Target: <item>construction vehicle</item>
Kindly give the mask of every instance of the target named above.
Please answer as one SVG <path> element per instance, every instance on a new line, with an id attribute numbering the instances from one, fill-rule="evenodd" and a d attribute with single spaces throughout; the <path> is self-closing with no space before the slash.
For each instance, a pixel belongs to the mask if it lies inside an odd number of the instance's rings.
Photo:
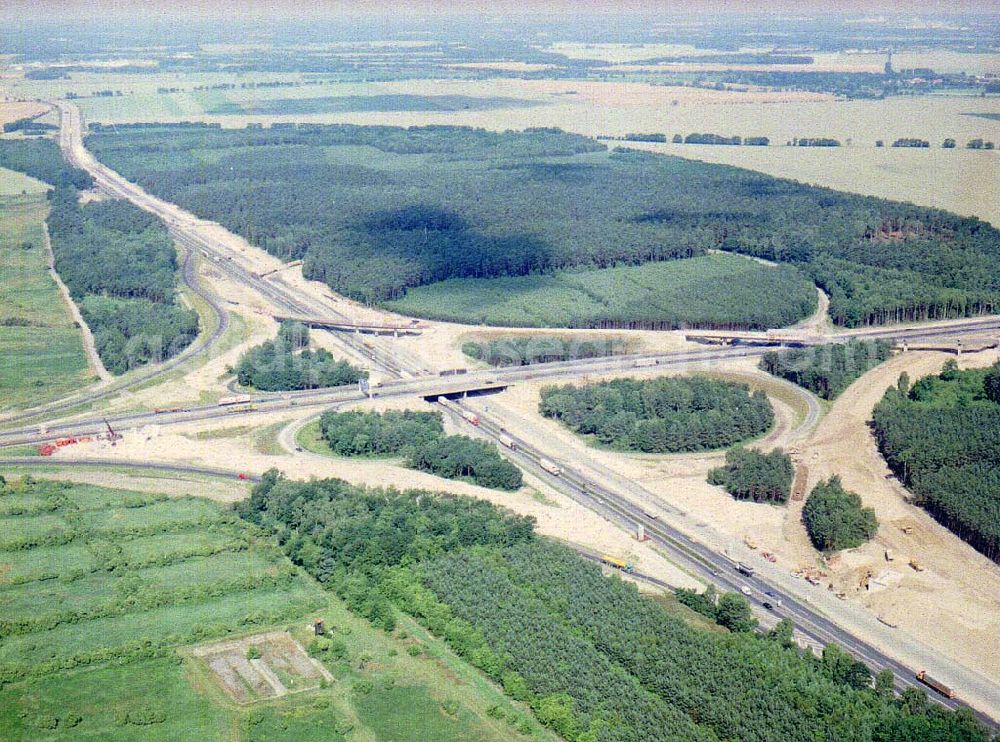
<path id="1" fill-rule="evenodd" d="M 107 431 L 107 440 L 112 444 L 110 445 L 115 446 L 118 440 L 122 439 L 122 435 L 115 431 L 110 424 L 108 420 L 104 417 L 104 421 Z"/>
<path id="2" fill-rule="evenodd" d="M 751 578 L 754 574 L 754 569 L 753 567 L 742 562 L 738 562 L 736 568 L 739 573 L 744 575 Z"/>
<path id="3" fill-rule="evenodd" d="M 921 670 L 915 675 L 918 680 L 939 693 L 950 699 L 955 697 L 955 693 L 953 689 L 929 675 L 925 670 Z"/>
<path id="4" fill-rule="evenodd" d="M 509 435 L 505 433 L 501 433 L 498 438 L 499 442 L 504 446 L 512 450 L 516 450 L 517 446 L 515 440 Z"/>
<path id="5" fill-rule="evenodd" d="M 553 476 L 560 476 L 562 473 L 562 468 L 555 463 L 548 459 L 543 458 L 538 461 L 541 468 Z"/>
<path id="6" fill-rule="evenodd" d="M 631 563 L 618 559 L 604 553 L 601 557 L 601 562 L 606 565 L 630 574 L 634 572 L 634 567 Z"/>
<path id="7" fill-rule="evenodd" d="M 753 539 L 748 535 L 743 538 L 744 543 L 749 549 L 754 550 L 758 549 L 758 545 L 754 539 Z"/>
<path id="8" fill-rule="evenodd" d="M 479 426 L 480 422 L 480 418 L 474 413 L 470 411 L 462 411 L 462 417 L 473 426 Z"/>
<path id="9" fill-rule="evenodd" d="M 918 572 L 922 572 L 925 568 L 921 565 L 920 565 L 916 559 L 909 559 L 909 565 L 914 571 Z"/>

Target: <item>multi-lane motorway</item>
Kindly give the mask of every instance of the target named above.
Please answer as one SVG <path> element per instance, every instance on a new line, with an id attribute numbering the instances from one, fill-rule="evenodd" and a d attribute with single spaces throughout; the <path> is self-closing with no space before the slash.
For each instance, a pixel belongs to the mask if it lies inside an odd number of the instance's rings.
<path id="1" fill-rule="evenodd" d="M 788 588 L 783 589 L 761 576 L 738 577 L 732 560 L 638 507 L 625 491 L 597 482 L 562 461 L 562 472 L 556 477 L 538 465 L 545 453 L 524 439 L 506 454 L 530 472 L 610 520 L 631 530 L 641 523 L 653 542 L 682 568 L 725 589 L 749 588 L 756 607 L 781 600 L 781 615 L 789 617 L 810 640 L 820 644 L 836 642 L 876 669 L 891 668 L 901 685 L 915 685 L 915 670 L 862 640 Z M 341 334 L 339 340 L 391 379 L 370 392 L 383 396 L 454 397 L 468 391 L 500 389 L 516 381 L 532 378 L 554 378 L 614 372 L 632 368 L 696 366 L 763 354 L 767 347 L 732 345 L 703 350 L 567 362 L 440 377 L 406 359 L 382 339 L 363 342 L 357 335 Z M 228 245 L 214 238 L 202 221 L 152 196 L 99 163 L 83 148 L 80 112 L 71 103 L 59 101 L 62 118 L 60 142 L 70 161 L 92 173 L 101 190 L 129 200 L 165 220 L 175 240 L 187 251 L 185 274 L 196 252 L 205 256 L 231 279 L 255 291 L 279 308 L 302 315 L 351 320 L 315 299 L 296 294 L 279 281 L 265 280 L 243 266 Z M 169 425 L 220 417 L 254 414 L 298 407 L 322 407 L 365 398 L 361 390 L 341 388 L 254 396 L 235 405 L 208 405 L 168 411 L 124 414 L 108 418 L 115 428 L 140 427 L 147 424 Z M 118 392 L 113 387 L 35 411 L 49 420 L 44 429 L 23 426 L 0 433 L 0 447 L 73 436 L 95 434 L 105 430 L 104 418 L 53 421 L 53 414 Z M 920 329 L 921 339 L 1000 329 L 1000 318 L 982 318 L 934 329 Z M 480 433 L 498 440 L 503 421 L 481 415 Z M 219 326 L 223 328 L 227 311 L 207 292 L 197 291 L 220 316 Z M 915 337 L 911 330 L 874 330 L 880 338 L 899 339 Z M 193 352 L 207 353 L 215 339 L 210 337 Z M 1000 707 L 1000 688 L 985 694 Z M 955 708 L 961 701 L 939 698 L 944 704 Z M 192 274 L 185 279 L 193 288 L 199 285 Z M 985 722 L 994 723 L 988 714 L 976 712 Z M 151 371 L 146 381 L 162 371 L 163 366 Z M 195 467 L 173 467 L 196 474 Z"/>

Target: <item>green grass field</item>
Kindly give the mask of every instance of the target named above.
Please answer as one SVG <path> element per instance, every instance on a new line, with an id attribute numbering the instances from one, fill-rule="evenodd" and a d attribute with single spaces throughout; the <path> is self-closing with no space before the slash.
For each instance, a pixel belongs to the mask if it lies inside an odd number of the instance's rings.
<path id="1" fill-rule="evenodd" d="M 36 179 L 19 172 L 0 167 L 0 197 L 21 195 L 38 194 L 43 193 L 51 187 Z"/>
<path id="2" fill-rule="evenodd" d="M 530 714 L 406 616 L 393 635 L 375 629 L 290 563 L 275 544 L 213 502 L 191 498 L 177 498 L 50 481 L 27 482 L 8 476 L 9 485 L 0 489 L 0 526 L 7 542 L 70 532 L 70 541 L 0 552 L 0 740 L 279 740 L 311 741 L 432 739 L 447 742 L 472 740 L 553 739 Z M 229 635 L 244 636 L 268 630 L 288 630 L 305 647 L 310 641 L 309 620 L 321 616 L 344 652 L 323 659 L 336 681 L 315 689 L 242 707 L 232 702 L 204 661 L 187 653 L 186 646 Z M 422 650 L 414 656 L 406 650 L 416 643 Z"/>
<path id="3" fill-rule="evenodd" d="M 0 360 L 0 410 L 34 405 L 67 395 L 84 385 L 91 379 L 79 329 L 75 326 L 55 283 L 48 272 L 48 263 L 43 244 L 42 226 L 48 207 L 44 194 L 36 193 L 26 196 L 0 196 Z"/>
<path id="4" fill-rule="evenodd" d="M 815 289 L 795 269 L 770 267 L 742 257 L 716 254 L 694 258 L 599 270 L 559 271 L 552 274 L 490 279 L 455 279 L 410 289 L 402 299 L 386 304 L 389 308 L 404 314 L 446 321 L 503 326 L 576 327 L 629 326 L 630 320 L 674 327 L 697 326 L 730 319 L 731 313 L 721 309 L 720 295 L 727 296 L 726 304 L 744 306 L 743 322 L 751 326 L 768 326 L 768 319 L 785 310 L 779 305 L 796 307 L 793 322 L 815 311 Z M 773 291 L 774 285 L 784 285 L 785 291 Z"/>

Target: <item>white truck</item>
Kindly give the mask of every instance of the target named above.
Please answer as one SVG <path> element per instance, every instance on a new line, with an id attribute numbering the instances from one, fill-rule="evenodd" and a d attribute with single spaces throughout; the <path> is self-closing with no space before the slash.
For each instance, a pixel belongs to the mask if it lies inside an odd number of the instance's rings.
<path id="1" fill-rule="evenodd" d="M 517 448 L 515 440 L 509 435 L 505 433 L 501 433 L 498 438 L 498 439 L 501 444 L 509 449 L 514 450 Z"/>
<path id="2" fill-rule="evenodd" d="M 562 473 L 562 468 L 550 460 L 544 458 L 539 460 L 539 464 L 542 469 L 554 476 L 560 476 Z"/>

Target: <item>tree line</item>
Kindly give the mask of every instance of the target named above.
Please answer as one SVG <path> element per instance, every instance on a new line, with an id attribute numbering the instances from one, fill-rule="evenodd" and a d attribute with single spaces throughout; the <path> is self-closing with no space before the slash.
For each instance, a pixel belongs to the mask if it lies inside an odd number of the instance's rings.
<path id="1" fill-rule="evenodd" d="M 523 483 L 523 475 L 519 468 L 500 456 L 495 446 L 484 441 L 460 435 L 445 436 L 441 414 L 436 412 L 398 411 L 375 412 L 355 411 L 339 413 L 331 411 L 323 414 L 320 420 L 321 435 L 333 453 L 345 456 L 402 456 L 408 467 L 450 479 L 466 480 L 483 487 L 512 491 L 519 489 Z"/>
<path id="2" fill-rule="evenodd" d="M 85 171 L 71 166 L 64 160 L 57 144 L 51 139 L 0 139 L 0 166 L 13 170 L 19 171 L 53 186 L 71 187 L 82 190 L 93 187 L 93 178 Z"/>
<path id="3" fill-rule="evenodd" d="M 855 380 L 890 357 L 892 345 L 885 341 L 868 341 L 852 340 L 845 344 L 830 344 L 768 352 L 760 359 L 760 368 L 773 375 L 790 381 L 828 400 L 835 399 Z"/>
<path id="4" fill-rule="evenodd" d="M 597 442 L 621 450 L 660 453 L 707 450 L 727 447 L 762 434 L 773 425 L 774 412 L 766 396 L 761 390 L 750 393 L 748 385 L 693 376 L 689 377 L 666 377 L 649 380 L 620 379 L 577 387 L 572 385 L 544 387 L 541 392 L 540 411 L 544 416 L 557 419 L 579 435 L 592 435 Z"/>
<path id="5" fill-rule="evenodd" d="M 892 674 L 881 673 L 873 684 L 871 670 L 832 645 L 818 658 L 794 645 L 787 620 L 767 636 L 750 631 L 739 599 L 726 599 L 722 613 L 736 619 L 736 633 L 711 633 L 675 617 L 631 584 L 609 576 L 564 546 L 535 536 L 533 522 L 481 501 L 427 493 L 361 488 L 334 480 L 291 482 L 272 470 L 247 499 L 236 506 L 242 516 L 274 533 L 290 557 L 343 598 L 351 609 L 389 632 L 396 627 L 398 610 L 413 616 L 513 697 L 527 704 L 541 722 L 569 742 L 687 741 L 808 742 L 823 738 L 859 742 L 916 742 L 930 739 L 987 742 L 988 735 L 967 711 L 952 712 L 929 702 L 923 690 L 908 689 L 899 700 L 893 697 Z"/>
<path id="6" fill-rule="evenodd" d="M 824 189 L 725 166 L 621 149 L 603 156 L 603 143 L 549 129 L 499 133 L 440 126 L 410 128 L 300 125 L 238 130 L 199 127 L 100 129 L 86 141 L 103 161 L 158 195 L 223 224 L 280 258 L 304 260 L 304 273 L 359 301 L 374 303 L 400 298 L 410 288 L 453 278 L 492 278 L 549 272 L 566 268 L 602 268 L 682 258 L 720 249 L 797 265 L 831 295 L 831 313 L 836 323 L 851 326 L 992 313 L 1000 296 L 1000 231 L 982 221 L 932 209 Z M 799 146 L 831 144 L 819 138 L 796 139 Z M 889 222 L 902 225 L 902 229 L 882 230 Z M 376 152 L 381 166 L 371 167 Z M 331 157 L 316 155 L 327 147 Z"/>
<path id="7" fill-rule="evenodd" d="M 238 381 L 241 385 L 263 391 L 288 391 L 340 386 L 354 384 L 368 376 L 367 372 L 355 367 L 345 360 L 337 361 L 329 351 L 321 348 L 314 350 L 308 349 L 309 340 L 308 329 L 300 323 L 286 322 L 281 325 L 276 339 L 251 348 L 242 355 L 234 370 Z"/>
<path id="8" fill-rule="evenodd" d="M 879 449 L 893 472 L 921 505 L 937 520 L 990 559 L 1000 561 L 1000 398 L 1000 364 L 988 370 L 959 371 L 953 363 L 947 365 L 940 375 L 921 380 L 911 386 L 908 378 L 902 376 L 898 385 L 887 390 L 873 413 L 874 432 Z"/>
<path id="9" fill-rule="evenodd" d="M 795 471 L 791 458 L 779 448 L 766 454 L 753 449 L 735 447 L 726 452 L 725 466 L 712 469 L 708 475 L 708 483 L 722 487 L 737 500 L 746 500 L 779 504 L 785 504 L 790 497 Z"/>
<path id="10" fill-rule="evenodd" d="M 545 335 L 532 334 L 482 338 L 464 342 L 461 349 L 466 356 L 499 367 L 523 366 L 533 364 L 621 355 L 630 352 L 630 342 L 623 338 L 579 338 L 571 336 Z"/>

